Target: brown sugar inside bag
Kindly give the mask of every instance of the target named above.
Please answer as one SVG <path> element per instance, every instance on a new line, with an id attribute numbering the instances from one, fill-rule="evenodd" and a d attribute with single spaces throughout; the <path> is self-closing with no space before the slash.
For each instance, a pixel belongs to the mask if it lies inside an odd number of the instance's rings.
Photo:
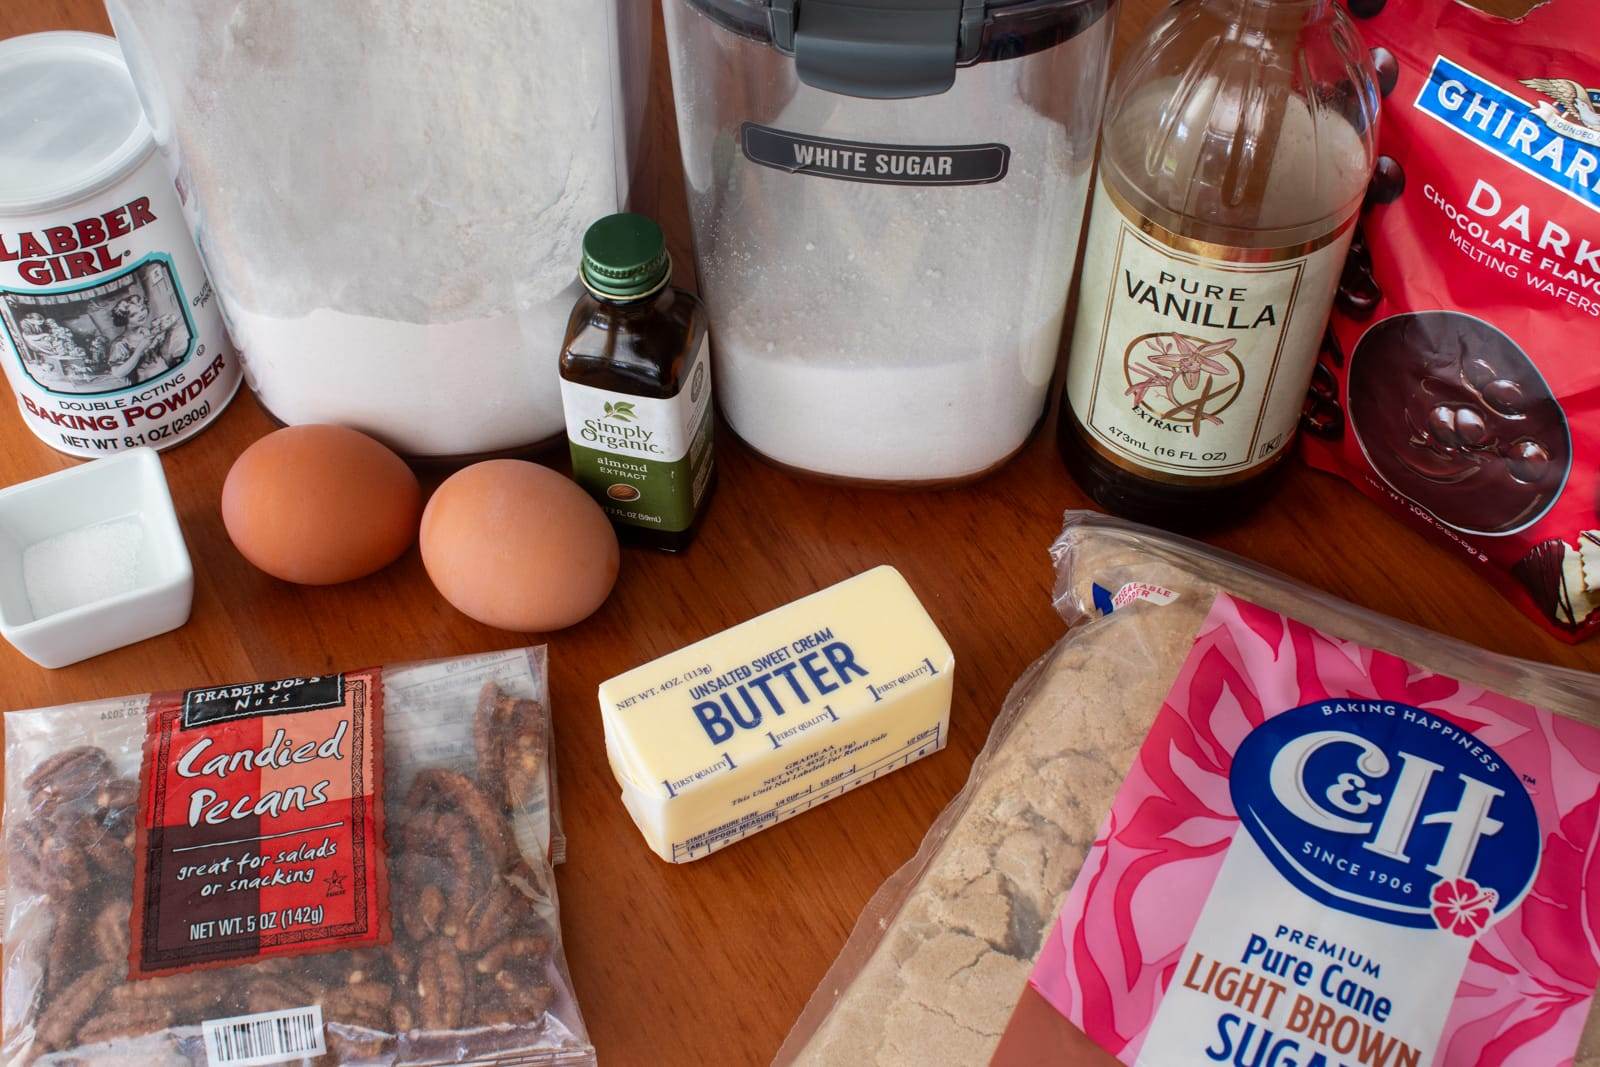
<path id="1" fill-rule="evenodd" d="M 1207 879 L 1165 875 L 1128 895 L 1106 892 L 1127 818 L 1107 824 L 1115 803 L 1140 780 L 1140 766 L 1158 769 L 1157 720 L 1189 702 L 1194 656 L 1214 651 L 1216 611 L 1251 604 L 1240 618 L 1284 618 L 1286 648 L 1305 641 L 1347 650 L 1337 662 L 1365 664 L 1385 686 L 1409 677 L 1430 722 L 1455 711 L 1452 701 L 1479 687 L 1548 726 L 1582 760 L 1600 753 L 1600 678 L 1504 658 L 1365 611 L 1190 541 L 1087 513 L 1071 513 L 1055 549 L 1058 607 L 1072 630 L 1016 683 L 965 786 L 931 829 L 915 857 L 884 883 L 793 1028 L 776 1062 L 801 1065 L 1210 1063 L 1201 1046 L 1221 1047 L 1222 1036 L 1200 1025 L 1179 1028 L 1195 1045 L 1174 1055 L 1158 1043 L 1167 1035 L 1151 1023 L 1209 924 L 1192 916 L 1210 898 Z M 1477 1063 L 1466 1047 L 1519 1047 L 1527 1063 L 1600 1064 L 1600 1041 L 1585 1022 L 1600 962 L 1591 948 L 1524 909 L 1498 919 L 1480 943 L 1506 971 L 1476 994 L 1480 974 L 1462 980 L 1465 1018 L 1482 1008 L 1489 1021 L 1417 1040 L 1442 1042 L 1431 1061 L 1440 1067 Z M 1528 878 L 1536 893 L 1564 901 L 1565 915 L 1600 907 L 1584 871 L 1600 867 L 1581 825 L 1600 761 L 1576 771 L 1552 791 L 1564 794 L 1564 813 L 1540 796 L 1538 832 L 1524 840 L 1545 843 L 1547 859 Z M 1330 931 L 1352 921 L 1287 889 L 1266 906 L 1228 903 L 1224 911 Z M 1395 1032 L 1379 1039 L 1410 1040 L 1406 1022 L 1448 1003 L 1455 988 L 1443 967 L 1429 972 L 1444 1002 L 1417 997 L 1428 981 L 1380 991 L 1393 996 Z M 1202 855 L 1175 857 L 1205 867 L 1211 844 L 1190 840 L 1201 828 L 1238 817 L 1230 810 L 1174 814 L 1158 839 L 1195 844 Z M 1287 992 L 1271 1018 L 1238 1014 L 1303 1043 L 1300 1062 L 1335 1053 L 1290 1030 L 1292 998 Z M 1265 705 L 1265 723 L 1291 723 L 1294 709 Z M 1563 774 L 1559 759 L 1528 767 L 1529 778 Z M 1149 933 L 1150 900 L 1174 929 Z M 1529 740 L 1493 736 L 1520 760 Z M 1423 942 L 1450 949 L 1452 934 L 1425 932 Z"/>
<path id="2" fill-rule="evenodd" d="M 563 958 L 550 855 L 562 847 L 555 816 L 544 649 L 539 648 L 319 676 L 115 699 L 7 715 L 5 1056 L 18 1063 L 233 1063 L 252 1062 L 403 1063 L 512 1059 L 519 1063 L 586 1064 L 594 1061 Z"/>

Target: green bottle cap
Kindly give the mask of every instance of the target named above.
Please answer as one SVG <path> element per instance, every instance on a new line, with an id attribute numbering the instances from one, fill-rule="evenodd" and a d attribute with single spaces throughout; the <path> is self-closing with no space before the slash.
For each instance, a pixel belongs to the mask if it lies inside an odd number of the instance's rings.
<path id="1" fill-rule="evenodd" d="M 665 286 L 671 274 L 671 262 L 662 230 L 652 219 L 637 213 L 620 213 L 605 217 L 592 224 L 583 239 L 583 256 L 580 274 L 584 285 L 598 297 L 631 301 L 653 294 Z"/>

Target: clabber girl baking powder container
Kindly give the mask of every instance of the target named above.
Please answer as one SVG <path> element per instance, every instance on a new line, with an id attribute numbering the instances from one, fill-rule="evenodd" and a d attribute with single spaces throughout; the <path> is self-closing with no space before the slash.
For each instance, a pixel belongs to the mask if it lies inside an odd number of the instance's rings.
<path id="1" fill-rule="evenodd" d="M 57 31 L 0 41 L 0 359 L 16 395 L 22 420 L 36 436 L 60 451 L 87 458 L 142 446 L 164 448 L 197 433 L 228 404 L 240 382 L 239 365 L 162 159 L 115 40 L 96 34 Z"/>

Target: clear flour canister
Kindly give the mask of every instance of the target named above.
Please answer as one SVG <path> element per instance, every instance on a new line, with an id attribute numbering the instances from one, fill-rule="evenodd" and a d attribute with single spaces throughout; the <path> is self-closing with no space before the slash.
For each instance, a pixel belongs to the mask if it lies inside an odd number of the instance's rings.
<path id="1" fill-rule="evenodd" d="M 1077 252 L 1104 93 L 1115 0 L 937 0 L 915 5 L 878 0 L 664 0 L 670 55 L 702 296 L 710 308 L 719 400 L 731 428 L 764 457 L 788 467 L 833 478 L 891 484 L 940 484 L 976 478 L 1006 461 L 1026 440 L 1046 407 Z"/>
<path id="2" fill-rule="evenodd" d="M 410 457 L 448 460 L 532 446 L 565 435 L 557 363 L 568 314 L 581 289 L 572 269 L 587 225 L 619 209 L 628 188 L 628 148 L 647 79 L 650 5 L 642 0 L 296 0 L 108 0 L 107 6 L 162 150 L 175 166 L 200 247 L 252 387 L 268 413 L 288 424 L 334 422 L 366 432 Z"/>
<path id="3" fill-rule="evenodd" d="M 195 434 L 229 403 L 240 382 L 239 365 L 173 187 L 114 39 L 92 33 L 56 32 L 0 40 L 0 355 L 26 427 L 52 448 L 86 458 L 142 446 L 164 448 Z"/>

